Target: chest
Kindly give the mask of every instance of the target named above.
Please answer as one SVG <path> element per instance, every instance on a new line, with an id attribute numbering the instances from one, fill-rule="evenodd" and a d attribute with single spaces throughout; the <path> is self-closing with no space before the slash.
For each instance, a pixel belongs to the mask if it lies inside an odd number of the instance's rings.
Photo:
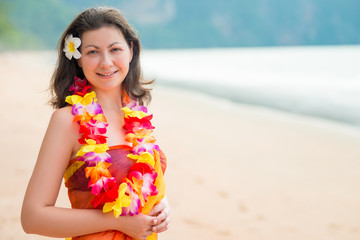
<path id="1" fill-rule="evenodd" d="M 123 128 L 124 123 L 123 114 L 108 114 L 107 116 L 106 114 L 107 121 L 109 125 L 107 127 L 107 131 L 105 135 L 107 136 L 107 145 L 110 146 L 122 145 L 126 145 L 130 144 L 125 141 L 125 131 Z"/>

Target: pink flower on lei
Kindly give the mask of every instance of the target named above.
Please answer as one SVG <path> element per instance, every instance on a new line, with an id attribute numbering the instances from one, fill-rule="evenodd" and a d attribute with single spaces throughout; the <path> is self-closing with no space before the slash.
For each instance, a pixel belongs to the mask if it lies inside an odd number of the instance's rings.
<path id="1" fill-rule="evenodd" d="M 157 176 L 157 172 L 155 171 L 154 170 L 152 166 L 146 163 L 136 163 L 131 167 L 129 172 L 128 177 L 131 181 L 134 177 L 138 180 L 142 180 L 143 182 L 141 189 L 141 192 L 143 197 L 146 202 L 148 197 L 149 196 L 153 196 L 157 194 L 159 192 L 154 184 L 155 181 Z"/>
<path id="2" fill-rule="evenodd" d="M 80 115 L 84 113 L 84 109 L 85 111 L 92 115 L 101 114 L 103 114 L 103 111 L 100 105 L 97 103 L 93 101 L 92 103 L 88 105 L 84 105 L 81 103 L 77 103 L 73 105 L 72 110 L 72 114 L 75 115 Z"/>
<path id="3" fill-rule="evenodd" d="M 69 91 L 73 92 L 73 94 L 78 94 L 76 95 L 84 96 L 88 91 L 91 87 L 92 86 L 87 85 L 87 79 L 81 79 L 77 77 L 74 77 L 75 83 L 70 86 Z"/>
<path id="4" fill-rule="evenodd" d="M 78 159 L 78 161 L 82 161 L 86 162 L 89 166 L 94 166 L 99 162 L 106 162 L 111 163 L 111 156 L 106 152 L 102 153 L 88 152 L 86 153 Z"/>

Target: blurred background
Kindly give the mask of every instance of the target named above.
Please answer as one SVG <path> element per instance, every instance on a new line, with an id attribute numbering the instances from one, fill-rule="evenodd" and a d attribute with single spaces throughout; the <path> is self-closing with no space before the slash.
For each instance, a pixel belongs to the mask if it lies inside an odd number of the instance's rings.
<path id="1" fill-rule="evenodd" d="M 266 46 L 328 45 L 360 44 L 360 16 L 357 11 L 360 7 L 359 1 L 353 0 L 293 0 L 289 1 L 279 0 L 255 0 L 251 1 L 241 0 L 199 0 L 195 1 L 185 0 L 86 0 L 47 0 L 43 1 L 35 0 L 30 2 L 25 0 L 1 0 L 1 16 L 1 49 L 11 48 L 16 49 L 54 49 L 58 39 L 67 25 L 78 13 L 86 8 L 99 5 L 107 5 L 119 8 L 128 19 L 140 32 L 143 46 L 148 49 L 171 48 L 204 48 Z"/>
<path id="2" fill-rule="evenodd" d="M 358 126 L 360 125 L 360 46 L 360 13 L 360 2 L 356 0 L 335 0 L 331 1 L 319 0 L 256 0 L 252 1 L 240 0 L 193 0 L 110 0 L 104 1 L 90 0 L 86 1 L 60 0 L 31 1 L 21 0 L 0 0 L 0 51 L 17 50 L 55 50 L 60 35 L 71 20 L 81 11 L 89 7 L 104 5 L 118 7 L 139 32 L 144 51 L 142 63 L 145 75 L 150 78 L 156 78 L 159 84 L 199 91 L 233 101 L 270 107 L 302 114 L 307 114 Z"/>

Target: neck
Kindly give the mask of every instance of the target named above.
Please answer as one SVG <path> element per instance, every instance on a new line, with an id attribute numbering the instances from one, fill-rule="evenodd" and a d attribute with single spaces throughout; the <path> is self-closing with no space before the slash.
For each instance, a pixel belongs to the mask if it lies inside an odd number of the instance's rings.
<path id="1" fill-rule="evenodd" d="M 95 91 L 98 102 L 104 110 L 105 109 L 119 111 L 121 111 L 122 105 L 121 91 L 118 89 L 111 91 L 100 91 L 97 89 L 92 89 Z"/>

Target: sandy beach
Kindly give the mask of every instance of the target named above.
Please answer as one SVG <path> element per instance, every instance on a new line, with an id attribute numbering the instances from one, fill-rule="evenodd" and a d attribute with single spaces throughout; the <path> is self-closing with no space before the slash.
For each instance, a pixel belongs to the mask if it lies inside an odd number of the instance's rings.
<path id="1" fill-rule="evenodd" d="M 194 92 L 174 89 L 156 85 L 150 110 L 154 115 L 155 136 L 168 159 L 168 168 L 166 174 L 167 195 L 171 206 L 172 218 L 170 230 L 160 235 L 160 239 L 176 240 L 185 239 L 297 240 L 345 240 L 360 239 L 360 130 L 347 125 L 310 117 L 291 114 L 264 108 L 238 104 Z M 49 52 L 6 52 L 0 54 L 0 99 L 3 103 L 0 124 L 0 144 L 2 152 L 0 182 L 0 240 L 22 239 L 37 240 L 50 238 L 25 234 L 21 228 L 20 215 L 22 201 L 52 110 L 46 103 L 49 98 L 47 90 L 54 65 L 54 54 Z M 57 206 L 69 207 L 66 190 L 62 187 Z"/>

